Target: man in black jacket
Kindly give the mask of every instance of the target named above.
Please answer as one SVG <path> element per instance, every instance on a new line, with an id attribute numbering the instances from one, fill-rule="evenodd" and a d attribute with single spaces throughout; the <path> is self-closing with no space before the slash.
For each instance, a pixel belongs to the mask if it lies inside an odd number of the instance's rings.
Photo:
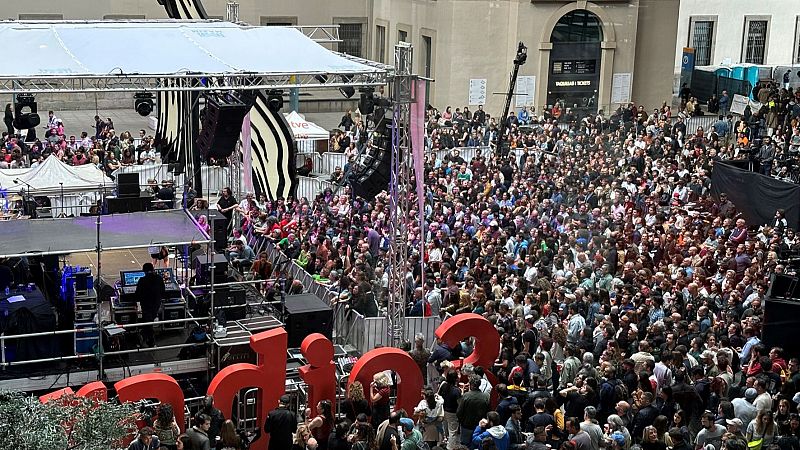
<path id="1" fill-rule="evenodd" d="M 471 445 L 473 432 L 478 425 L 480 420 L 484 418 L 489 410 L 489 396 L 480 391 L 481 379 L 474 375 L 469 379 L 470 391 L 464 394 L 457 410 L 457 417 L 461 426 L 461 443 L 468 446 Z"/>
<path id="2" fill-rule="evenodd" d="M 264 431 L 270 433 L 269 450 L 281 450 L 290 448 L 292 445 L 292 436 L 297 428 L 297 419 L 295 414 L 291 411 L 289 411 L 287 407 L 291 399 L 288 395 L 281 395 L 278 407 L 270 412 L 265 422 Z"/>
<path id="3" fill-rule="evenodd" d="M 187 436 L 188 436 L 193 450 L 210 450 L 211 446 L 209 438 L 207 434 L 211 424 L 211 419 L 207 414 L 200 413 L 195 416 L 194 421 L 194 426 L 186 432 Z"/>
<path id="4" fill-rule="evenodd" d="M 153 322 L 157 316 L 160 309 L 165 290 L 164 281 L 162 277 L 154 272 L 154 268 L 152 263 L 144 263 L 142 269 L 145 275 L 138 280 L 135 293 L 137 300 L 141 306 L 142 314 L 142 322 Z M 146 346 L 153 347 L 155 344 L 154 334 L 152 325 L 142 327 L 141 335 Z"/>
<path id="5" fill-rule="evenodd" d="M 645 427 L 652 425 L 659 412 L 652 404 L 653 400 L 653 394 L 649 392 L 643 393 L 640 401 L 639 410 L 633 421 L 633 428 L 631 432 L 633 439 L 637 439 L 642 436 L 642 433 Z"/>

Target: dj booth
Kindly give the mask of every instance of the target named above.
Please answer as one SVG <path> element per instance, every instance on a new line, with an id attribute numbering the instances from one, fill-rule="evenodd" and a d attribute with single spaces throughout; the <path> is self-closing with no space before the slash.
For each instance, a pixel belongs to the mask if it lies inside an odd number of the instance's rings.
<path id="1" fill-rule="evenodd" d="M 119 280 L 114 286 L 116 295 L 111 300 L 112 319 L 118 325 L 124 325 L 138 322 L 141 316 L 141 308 L 136 295 L 136 287 L 139 280 L 146 274 L 142 271 L 121 271 Z M 186 302 L 182 294 L 181 289 L 177 282 L 172 268 L 159 268 L 154 271 L 164 279 L 165 291 L 159 315 L 159 320 L 174 320 L 186 318 L 187 310 Z M 163 324 L 163 329 L 184 329 L 184 323 Z"/>

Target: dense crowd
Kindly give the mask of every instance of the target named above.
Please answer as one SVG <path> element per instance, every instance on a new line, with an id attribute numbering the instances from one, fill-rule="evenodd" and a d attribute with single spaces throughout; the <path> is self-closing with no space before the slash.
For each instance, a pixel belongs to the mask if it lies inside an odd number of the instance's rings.
<path id="1" fill-rule="evenodd" d="M 104 120 L 96 115 L 92 133 L 84 131 L 77 135 L 67 133 L 64 122 L 52 111 L 48 112 L 47 123 L 41 126 L 44 133 L 43 137 L 37 138 L 37 130 L 31 130 L 23 137 L 12 127 L 13 117 L 11 105 L 7 103 L 4 118 L 7 131 L 3 132 L 3 146 L 0 150 L 0 168 L 12 168 L 35 167 L 51 155 L 55 155 L 66 164 L 76 166 L 91 164 L 110 175 L 120 167 L 138 164 L 160 164 L 162 155 L 156 150 L 153 137 L 147 135 L 144 129 L 138 131 L 137 137 L 127 130 L 118 134 L 110 117 Z"/>
<path id="2" fill-rule="evenodd" d="M 719 130 L 687 129 L 683 116 L 674 119 L 668 106 L 649 113 L 631 103 L 612 113 L 579 117 L 567 109 L 515 111 L 506 118 L 508 148 L 495 149 L 498 119 L 481 110 L 429 110 L 425 167 L 425 224 L 410 223 L 404 233 L 412 250 L 406 271 L 408 316 L 478 313 L 495 325 L 503 345 L 494 367 L 453 369 L 451 362 L 473 351 L 470 338 L 454 348 L 419 338 L 406 346 L 428 383 L 415 410 L 388 412 L 395 376 L 379 373 L 370 387 L 352 386 L 337 418 L 326 405 L 317 405 L 318 415 L 301 417 L 299 426 L 271 430 L 296 449 L 385 449 L 444 448 L 597 450 L 601 449 L 724 449 L 799 448 L 800 422 L 797 411 L 800 365 L 780 347 L 761 344 L 764 301 L 770 275 L 795 271 L 786 261 L 799 250 L 797 237 L 779 209 L 770 224 L 747 224 L 726 195 L 711 197 L 709 175 L 715 163 L 743 145 Z M 242 214 L 242 234 L 270 240 L 336 294 L 335 302 L 368 317 L 382 314 L 387 302 L 388 197 L 384 193 L 371 200 L 352 197 L 346 185 L 309 199 L 227 201 Z M 755 137 L 771 136 L 780 148 L 797 133 L 797 111 L 785 107 L 772 125 L 746 132 Z M 251 270 L 268 279 L 273 266 L 260 254 Z M 483 145 L 470 160 L 463 159 L 457 147 Z M 403 190 L 416 206 L 412 185 Z M 794 98 L 792 91 L 778 91 L 779 98 Z M 358 129 L 358 116 L 343 121 Z M 440 149 L 453 149 L 442 159 Z M 357 138 L 355 147 L 370 143 Z"/>

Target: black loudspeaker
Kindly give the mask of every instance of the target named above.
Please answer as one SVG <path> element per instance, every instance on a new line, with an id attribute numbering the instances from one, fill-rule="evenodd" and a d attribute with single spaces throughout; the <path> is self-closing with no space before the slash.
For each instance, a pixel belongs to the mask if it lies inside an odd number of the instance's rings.
<path id="1" fill-rule="evenodd" d="M 777 298 L 800 299 L 800 283 L 798 283 L 798 278 L 793 276 L 778 274 L 774 274 L 771 279 L 769 288 L 766 294 L 769 298 Z"/>
<path id="2" fill-rule="evenodd" d="M 106 198 L 106 213 L 111 214 L 126 213 L 141 212 L 148 211 L 153 197 L 147 196 L 134 196 L 132 197 L 115 198 L 111 197 Z"/>
<path id="3" fill-rule="evenodd" d="M 313 294 L 307 293 L 305 294 L 291 295 L 287 295 L 285 299 L 285 316 L 284 318 L 288 335 L 288 347 L 291 348 L 299 347 L 306 336 L 312 333 L 320 333 L 326 336 L 327 338 L 332 339 L 332 325 L 333 327 L 332 309 L 325 303 Z"/>
<path id="4" fill-rule="evenodd" d="M 139 173 L 119 173 L 116 177 L 118 197 L 123 198 L 138 197 L 140 194 L 139 177 Z"/>
<path id="5" fill-rule="evenodd" d="M 800 323 L 800 300 L 791 300 L 766 297 L 763 307 L 764 311 L 764 321 L 761 338 L 763 344 L 769 348 L 773 346 L 781 346 L 787 354 L 794 355 L 800 353 L 800 340 L 796 339 L 796 332 Z"/>
<path id="6" fill-rule="evenodd" d="M 224 310 L 226 321 L 239 320 L 246 318 L 246 309 L 247 305 L 246 296 L 246 292 L 244 288 L 237 286 L 230 287 L 225 286 L 215 289 L 215 307 L 226 307 Z"/>
<path id="7" fill-rule="evenodd" d="M 214 242 L 214 249 L 219 252 L 223 252 L 227 245 L 228 231 L 228 222 L 224 220 L 218 220 L 214 222 L 213 236 Z"/>
<path id="8" fill-rule="evenodd" d="M 206 159 L 210 157 L 219 158 L 227 158 L 232 154 L 241 131 L 244 118 L 251 106 L 237 100 L 228 99 L 224 100 L 218 97 L 209 97 L 206 102 L 206 106 L 201 131 L 197 140 L 197 145 L 201 155 Z"/>
<path id="9" fill-rule="evenodd" d="M 195 257 L 194 264 L 197 285 L 209 284 L 211 280 L 210 278 L 211 272 L 211 263 L 207 255 L 203 254 Z M 228 265 L 228 261 L 224 254 L 219 253 L 215 253 L 213 261 L 215 268 L 215 282 L 221 282 L 225 280 Z"/>
<path id="10" fill-rule="evenodd" d="M 13 123 L 13 126 L 18 129 L 30 129 L 34 128 L 40 124 L 40 117 L 37 112 L 38 112 L 37 104 L 33 95 L 29 94 L 18 94 L 15 104 L 15 111 Z M 26 108 L 30 109 L 26 112 L 23 112 Z"/>

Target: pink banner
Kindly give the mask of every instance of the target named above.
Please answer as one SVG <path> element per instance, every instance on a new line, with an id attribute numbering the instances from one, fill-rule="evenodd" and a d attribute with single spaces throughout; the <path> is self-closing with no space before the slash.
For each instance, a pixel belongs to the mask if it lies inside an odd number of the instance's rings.
<path id="1" fill-rule="evenodd" d="M 412 149 L 413 162 L 415 175 L 419 217 L 419 223 L 421 228 L 425 226 L 425 196 L 424 163 L 425 139 L 424 135 L 425 129 L 425 114 L 426 82 L 422 80 L 416 80 L 414 86 L 415 102 L 412 106 L 411 115 L 411 126 L 410 126 Z M 425 249 L 425 240 L 424 238 L 426 230 L 422 229 L 420 243 L 420 260 L 424 261 Z M 424 279 L 420 281 L 424 287 Z M 424 269 L 422 272 L 424 278 Z"/>
<path id="2" fill-rule="evenodd" d="M 248 112 L 244 119 L 242 127 L 242 141 L 243 163 L 243 183 L 245 192 L 253 192 L 252 167 L 251 130 L 250 113 Z"/>

